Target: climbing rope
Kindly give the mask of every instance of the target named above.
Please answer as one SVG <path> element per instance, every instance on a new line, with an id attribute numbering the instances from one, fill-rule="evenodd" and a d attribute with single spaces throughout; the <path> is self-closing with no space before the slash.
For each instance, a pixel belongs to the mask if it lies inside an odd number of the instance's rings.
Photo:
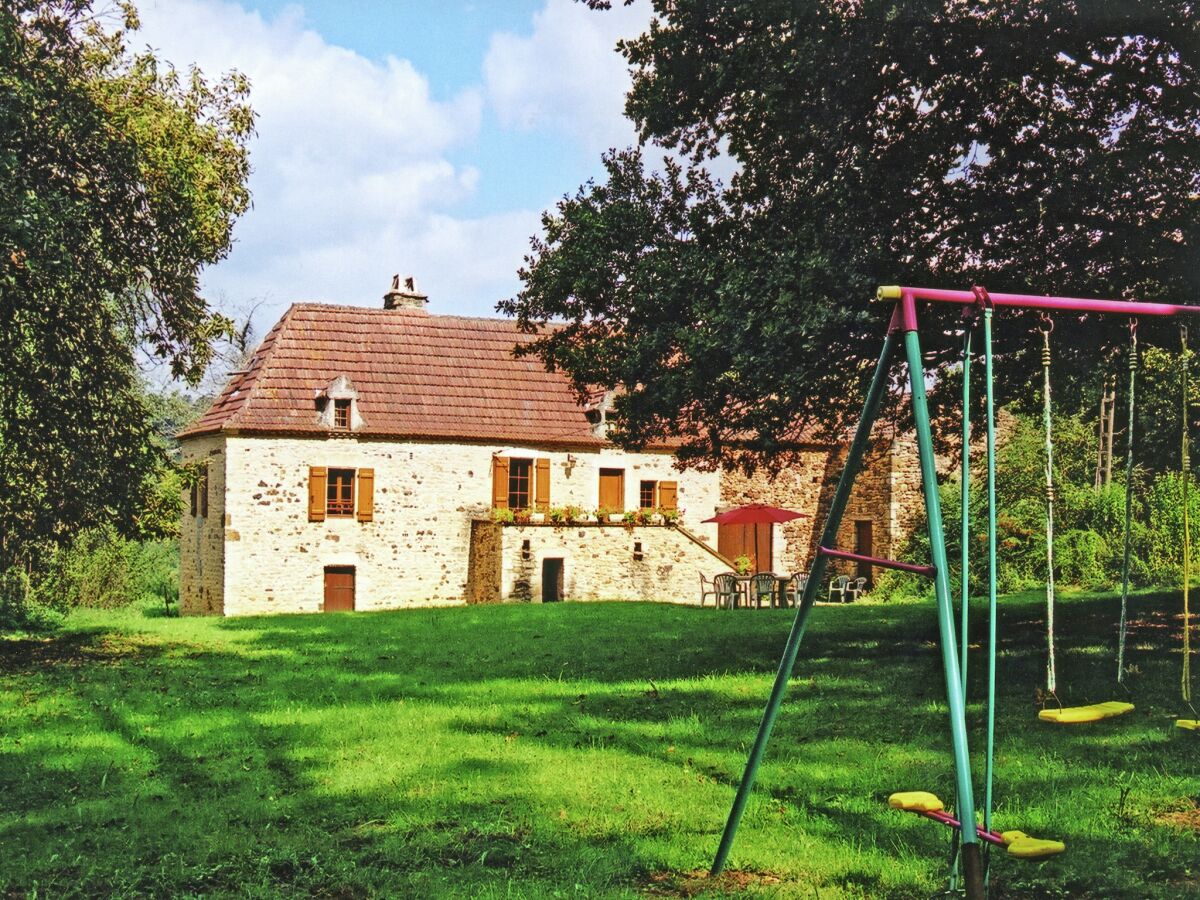
<path id="1" fill-rule="evenodd" d="M 1130 576 L 1133 481 L 1134 436 L 1135 430 L 1135 391 L 1138 362 L 1137 333 L 1137 318 L 1132 318 L 1129 324 L 1130 334 L 1128 411 L 1125 475 L 1126 482 L 1125 491 L 1124 542 L 1122 572 L 1122 585 L 1118 648 L 1118 664 L 1117 681 L 1123 685 L 1125 673 L 1125 657 Z"/>
<path id="2" fill-rule="evenodd" d="M 1188 331 L 1186 325 L 1180 324 L 1182 358 L 1182 430 L 1181 448 L 1183 529 L 1183 661 L 1181 677 L 1181 694 L 1184 702 L 1191 706 L 1190 631 L 1189 591 L 1190 587 L 1190 540 L 1189 501 L 1190 460 L 1188 430 L 1189 420 L 1189 372 Z"/>
<path id="3" fill-rule="evenodd" d="M 1050 338 L 1054 325 L 1050 317 L 1043 312 L 1038 326 L 1043 338 L 1042 358 L 1043 376 L 1043 416 L 1045 432 L 1045 485 L 1047 514 L 1046 523 L 1047 573 L 1046 591 L 1047 603 L 1047 637 L 1048 649 L 1046 675 L 1047 693 L 1056 699 L 1056 679 L 1054 617 L 1055 591 L 1054 570 L 1054 509 L 1055 491 L 1053 475 L 1053 451 L 1051 405 L 1051 347 Z"/>

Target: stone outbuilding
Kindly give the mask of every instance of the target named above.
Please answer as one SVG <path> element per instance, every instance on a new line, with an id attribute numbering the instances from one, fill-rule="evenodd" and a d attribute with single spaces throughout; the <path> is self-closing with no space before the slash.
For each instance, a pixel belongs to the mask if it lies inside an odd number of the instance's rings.
<path id="1" fill-rule="evenodd" d="M 774 478 L 677 468 L 669 446 L 627 453 L 605 440 L 605 397 L 580 405 L 565 377 L 511 351 L 525 338 L 510 320 L 430 314 L 424 294 L 396 278 L 382 308 L 294 304 L 270 331 L 244 371 L 235 374 L 208 411 L 180 434 L 183 456 L 204 472 L 186 500 L 181 535 L 181 603 L 185 613 L 226 615 L 373 609 L 502 601 L 639 600 L 699 603 L 699 577 L 730 570 L 733 557 L 758 553 L 761 570 L 805 571 L 846 448 L 815 445 L 800 447 L 799 462 Z M 887 556 L 905 532 L 918 505 L 919 473 L 910 443 L 888 435 L 876 444 L 852 497 L 839 544 L 863 552 Z M 724 527 L 701 522 L 719 511 L 748 502 L 765 502 L 804 511 L 809 517 L 775 527 Z"/>

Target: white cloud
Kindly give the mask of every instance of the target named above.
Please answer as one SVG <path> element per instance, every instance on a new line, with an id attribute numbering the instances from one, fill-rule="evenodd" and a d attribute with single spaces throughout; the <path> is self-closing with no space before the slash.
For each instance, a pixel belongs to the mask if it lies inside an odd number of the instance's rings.
<path id="1" fill-rule="evenodd" d="M 211 78 L 235 68 L 249 76 L 258 132 L 251 145 L 253 207 L 236 226 L 232 255 L 205 273 L 205 290 L 219 307 L 236 312 L 262 300 L 255 320 L 261 334 L 292 301 L 309 300 L 372 306 L 379 303 L 393 273 L 416 276 L 436 312 L 491 316 L 496 302 L 519 289 L 516 275 L 543 207 L 596 172 L 599 149 L 631 142 L 634 134 L 621 113 L 629 76 L 613 48 L 618 36 L 639 33 L 650 16 L 646 5 L 596 14 L 569 0 L 550 0 L 533 19 L 529 35 L 495 34 L 480 70 L 480 83 L 442 98 L 410 61 L 390 56 L 379 62 L 330 43 L 307 23 L 302 7 L 289 7 L 274 17 L 249 10 L 234 0 L 140 0 L 142 30 L 130 38 L 135 50 L 148 45 L 183 71 L 194 62 Z M 536 129 L 583 150 L 592 163 L 550 196 L 519 198 L 508 207 L 473 216 L 461 212 L 487 178 L 500 185 L 508 167 L 529 161 L 490 155 L 475 167 L 454 161 L 469 156 L 483 128 L 496 129 L 496 122 L 511 130 Z M 485 101 L 494 106 L 495 116 L 484 121 Z"/>
<path id="2" fill-rule="evenodd" d="M 622 147 L 633 143 L 636 137 L 632 124 L 623 117 L 625 97 L 631 84 L 624 58 L 614 51 L 618 38 L 635 36 L 645 29 L 651 16 L 647 3 L 640 2 L 628 7 L 618 3 L 609 11 L 593 11 L 574 0 L 547 0 L 546 6 L 534 16 L 532 32 L 527 37 L 504 32 L 494 35 L 484 62 L 484 78 L 488 99 L 503 124 L 509 127 L 566 132 L 581 142 L 587 152 L 595 154 L 612 147 Z"/>
<path id="3" fill-rule="evenodd" d="M 131 39 L 135 48 L 147 44 L 182 69 L 195 61 L 209 77 L 235 68 L 249 76 L 258 130 L 251 146 L 253 209 L 237 224 L 232 256 L 206 273 L 205 290 L 227 306 L 240 308 L 265 297 L 258 328 L 267 328 L 289 303 L 301 298 L 372 306 L 379 301 L 393 273 L 415 274 L 441 310 L 489 314 L 497 299 L 511 292 L 527 238 L 538 226 L 533 209 L 446 226 L 454 206 L 475 193 L 481 174 L 475 167 L 452 164 L 449 153 L 477 139 L 482 113 L 482 92 L 470 88 L 445 101 L 433 98 L 428 80 L 406 60 L 390 57 L 380 64 L 328 42 L 306 25 L 301 9 L 290 8 L 272 20 L 223 0 L 148 0 L 139 5 L 144 28 Z"/>

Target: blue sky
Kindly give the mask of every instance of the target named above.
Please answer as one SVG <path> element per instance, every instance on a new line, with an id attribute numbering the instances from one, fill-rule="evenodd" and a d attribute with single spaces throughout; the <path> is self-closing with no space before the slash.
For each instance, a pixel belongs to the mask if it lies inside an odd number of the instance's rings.
<path id="1" fill-rule="evenodd" d="M 209 76 L 237 68 L 250 78 L 259 131 L 251 147 L 253 208 L 235 228 L 236 244 L 228 259 L 205 272 L 205 290 L 215 305 L 235 315 L 259 303 L 256 323 L 261 335 L 291 302 L 304 300 L 375 306 L 394 273 L 415 276 L 435 312 L 492 316 L 496 301 L 516 291 L 518 268 L 543 210 L 599 172 L 601 151 L 634 142 L 633 128 L 621 115 L 629 74 L 613 48 L 617 39 L 642 32 L 650 17 L 645 3 L 600 14 L 570 0 L 476 0 L 472 2 L 284 2 L 269 0 L 139 0 L 143 29 L 130 39 L 135 49 L 148 46 L 181 69 L 195 62 Z"/>

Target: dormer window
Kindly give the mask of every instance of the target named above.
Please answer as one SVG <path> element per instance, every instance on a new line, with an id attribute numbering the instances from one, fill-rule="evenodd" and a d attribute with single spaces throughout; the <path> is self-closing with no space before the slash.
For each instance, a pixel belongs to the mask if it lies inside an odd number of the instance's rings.
<path id="1" fill-rule="evenodd" d="M 351 426 L 351 399 L 333 399 L 333 428 L 341 430 L 349 430 Z"/>
<path id="2" fill-rule="evenodd" d="M 346 375 L 338 375 L 325 388 L 314 391 L 317 422 L 323 427 L 332 431 L 357 432 L 364 426 L 357 403 L 357 392 L 351 380 Z"/>

